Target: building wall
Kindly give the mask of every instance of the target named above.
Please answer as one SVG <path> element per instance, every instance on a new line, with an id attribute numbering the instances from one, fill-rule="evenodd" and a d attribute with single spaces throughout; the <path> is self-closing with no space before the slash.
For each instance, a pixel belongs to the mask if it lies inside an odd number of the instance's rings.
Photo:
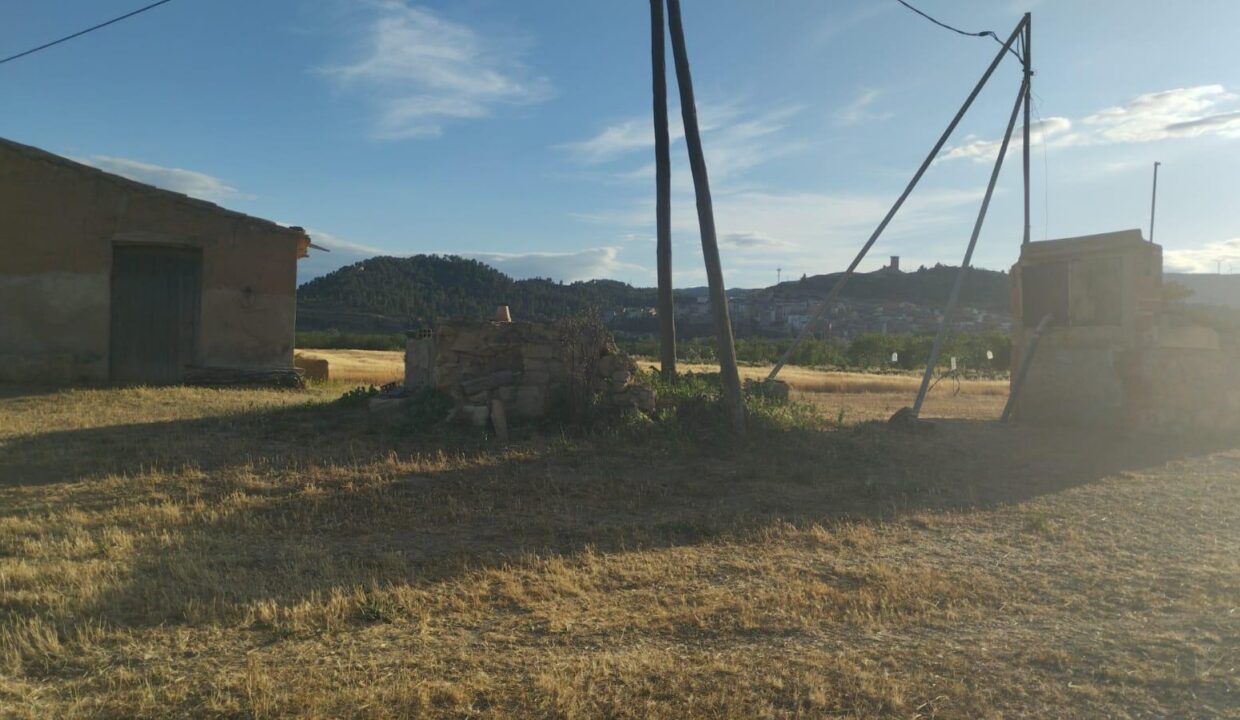
<path id="1" fill-rule="evenodd" d="M 1012 274 L 1015 312 L 1014 358 L 1022 357 L 1041 315 L 1050 311 L 1056 319 L 1044 332 L 1029 366 L 1016 408 L 1019 419 L 1033 422 L 1142 429 L 1162 432 L 1231 433 L 1240 428 L 1240 365 L 1235 348 L 1221 347 L 1217 332 L 1203 327 L 1171 325 L 1162 312 L 1162 249 L 1142 240 L 1138 231 L 1027 244 Z M 1061 279 L 1039 270 L 1057 265 L 1066 271 Z M 1019 367 L 1014 368 L 1013 381 L 1020 375 Z"/>
<path id="2" fill-rule="evenodd" d="M 303 233 L 224 210 L 216 206 L 120 179 L 50 156 L 0 143 L 0 379 L 60 382 L 107 380 L 108 372 L 112 248 L 118 243 L 193 247 L 202 249 L 202 298 L 198 364 L 207 367 L 258 368 L 292 368 L 295 312 L 296 262 L 304 237 Z"/>

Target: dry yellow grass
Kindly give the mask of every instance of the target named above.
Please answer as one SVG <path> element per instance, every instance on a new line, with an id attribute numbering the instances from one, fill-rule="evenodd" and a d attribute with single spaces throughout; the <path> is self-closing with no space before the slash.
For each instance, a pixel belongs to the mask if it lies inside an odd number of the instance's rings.
<path id="1" fill-rule="evenodd" d="M 309 357 L 326 359 L 329 363 L 329 378 L 334 381 L 381 384 L 402 379 L 404 375 L 404 351 L 322 349 L 298 349 L 296 353 Z"/>
<path id="2" fill-rule="evenodd" d="M 792 366 L 785 366 L 777 377 L 789 384 L 794 390 L 806 393 L 852 393 L 908 394 L 910 399 L 916 395 L 921 381 L 921 374 L 879 374 L 856 372 L 830 371 Z M 936 397 L 957 394 L 980 395 L 1000 395 L 1006 397 L 1008 390 L 1008 380 L 964 380 L 958 383 L 948 378 L 935 385 L 929 397 Z M 765 379 L 773 366 L 763 366 L 743 366 L 739 368 L 742 379 Z M 682 364 L 677 365 L 683 372 L 718 372 L 718 366 L 703 364 Z M 643 361 L 642 366 L 657 368 L 657 364 Z"/>
<path id="3" fill-rule="evenodd" d="M 641 717 L 686 718 L 765 717 L 1240 717 L 1240 440 L 1209 444 L 1103 437 L 958 420 L 940 421 L 932 433 L 907 436 L 835 416 L 740 442 L 704 447 L 671 440 L 634 446 L 617 437 L 525 439 L 503 450 L 463 439 L 451 444 L 370 429 L 363 410 L 326 404 L 338 391 L 238 391 L 173 388 L 0 393 L 0 717 Z M 821 402 L 906 404 L 901 395 L 816 393 Z"/>

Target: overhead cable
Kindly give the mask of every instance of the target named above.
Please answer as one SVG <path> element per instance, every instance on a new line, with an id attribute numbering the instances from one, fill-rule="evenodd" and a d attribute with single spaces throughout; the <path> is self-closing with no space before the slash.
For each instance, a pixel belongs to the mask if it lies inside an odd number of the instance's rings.
<path id="1" fill-rule="evenodd" d="M 19 53 L 0 59 L 0 65 L 32 54 L 113 24 L 168 3 L 172 0 L 160 0 L 151 4 L 85 29 Z"/>

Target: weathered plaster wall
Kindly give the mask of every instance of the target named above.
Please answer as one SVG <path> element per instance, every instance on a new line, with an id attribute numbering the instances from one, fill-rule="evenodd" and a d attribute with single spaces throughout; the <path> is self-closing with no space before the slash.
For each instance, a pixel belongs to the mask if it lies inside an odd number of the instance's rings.
<path id="1" fill-rule="evenodd" d="M 303 235 L 296 231 L 102 173 L 20 146 L 0 141 L 0 379 L 60 382 L 107 379 L 112 248 L 117 244 L 147 244 L 201 248 L 203 297 L 198 363 L 204 367 L 291 368 L 295 309 L 296 261 Z"/>
<path id="2" fill-rule="evenodd" d="M 1017 417 L 1026 421 L 1073 425 L 1121 427 L 1162 432 L 1228 433 L 1240 428 L 1240 362 L 1235 348 L 1222 347 L 1216 331 L 1204 327 L 1172 325 L 1162 311 L 1162 249 L 1141 239 L 1139 230 L 1024 245 L 1021 260 L 1013 270 L 1015 316 L 1021 320 L 1024 306 L 1067 308 L 1044 333 L 1033 358 L 1017 404 Z M 1055 261 L 1069 268 L 1068 282 L 1062 285 L 1023 283 L 1026 269 Z M 1021 358 L 1034 330 L 1018 325 L 1014 337 L 1014 357 Z M 1066 293 L 1057 304 L 1037 293 Z"/>

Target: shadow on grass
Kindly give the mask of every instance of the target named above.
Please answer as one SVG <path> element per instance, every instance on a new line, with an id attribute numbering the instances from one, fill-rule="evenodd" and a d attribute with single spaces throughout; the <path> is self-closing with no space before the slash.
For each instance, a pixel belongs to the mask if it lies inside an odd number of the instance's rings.
<path id="1" fill-rule="evenodd" d="M 457 438 L 450 452 L 442 452 L 443 438 L 416 437 L 369 428 L 364 408 L 324 404 L 236 413 L 203 419 L 45 433 L 14 440 L 0 448 L 1 489 L 24 490 L 5 515 L 45 511 L 50 502 L 39 491 L 57 492 L 59 506 L 98 511 L 98 517 L 127 504 L 137 508 L 120 520 L 99 520 L 142 528 L 146 506 L 155 525 L 165 523 L 157 506 L 172 501 L 201 508 L 168 525 L 168 536 L 138 545 L 117 590 L 100 594 L 82 614 L 129 627 L 215 620 L 249 603 L 268 601 L 286 605 L 339 589 L 439 582 L 471 569 L 522 562 L 532 556 L 571 556 L 587 548 L 603 552 L 693 544 L 759 530 L 777 522 L 829 524 L 843 520 L 893 517 L 924 510 L 976 508 L 1062 491 L 1103 478 L 1239 445 L 1233 442 L 1158 442 L 1061 430 L 1009 427 L 978 421 L 936 421 L 934 431 L 906 436 L 874 422 L 840 429 L 822 421 L 812 424 L 757 423 L 745 441 L 662 433 L 657 425 L 578 439 L 528 439 L 505 451 Z"/>

